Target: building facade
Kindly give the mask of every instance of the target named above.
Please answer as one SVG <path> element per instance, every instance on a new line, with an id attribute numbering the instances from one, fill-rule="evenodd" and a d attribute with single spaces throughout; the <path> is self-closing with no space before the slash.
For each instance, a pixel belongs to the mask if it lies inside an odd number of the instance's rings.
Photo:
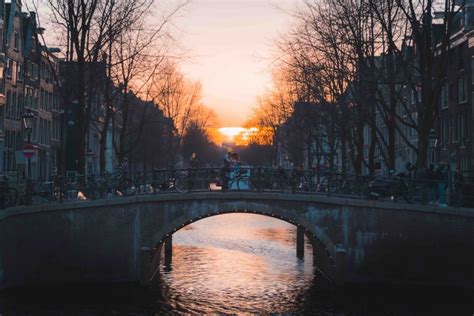
<path id="1" fill-rule="evenodd" d="M 5 47 L 4 43 L 5 37 L 4 38 L 5 24 L 5 5 L 4 0 L 0 0 L 0 175 L 3 174 L 4 159 L 5 137 L 4 127 L 5 107 L 5 82 L 4 78 L 6 57 L 5 59 Z"/>
<path id="2" fill-rule="evenodd" d="M 3 123 L 5 139 L 2 167 L 3 172 L 18 172 L 33 179 L 45 179 L 56 169 L 60 139 L 59 123 L 60 123 L 58 90 L 54 75 L 57 70 L 58 61 L 53 55 L 49 53 L 47 47 L 40 44 L 39 35 L 44 30 L 37 26 L 36 16 L 34 12 L 22 12 L 22 5 L 20 0 L 5 4 L 4 18 L 7 22 L 4 30 L 6 63 L 4 88 L 5 94 L 5 102 Z M 21 118 L 26 111 L 31 111 L 34 115 L 30 141 L 36 147 L 36 153 L 31 159 L 31 175 L 27 174 L 27 160 L 22 153 L 22 147 L 29 141 Z"/>

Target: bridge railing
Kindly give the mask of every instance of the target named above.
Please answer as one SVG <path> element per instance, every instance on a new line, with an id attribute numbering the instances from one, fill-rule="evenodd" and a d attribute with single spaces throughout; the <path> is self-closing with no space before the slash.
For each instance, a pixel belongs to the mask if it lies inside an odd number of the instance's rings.
<path id="1" fill-rule="evenodd" d="M 58 175 L 30 182 L 24 179 L 3 177 L 0 180 L 0 208 L 33 204 L 59 202 L 74 200 L 89 200 L 136 195 L 168 193 L 173 192 L 181 193 L 209 191 L 216 192 L 234 191 L 277 192 L 332 195 L 369 199 L 382 199 L 412 203 L 474 207 L 474 179 L 451 176 L 443 179 L 418 179 L 402 175 L 386 177 L 359 176 L 329 171 L 291 169 L 260 167 L 238 166 L 231 168 L 207 168 L 161 169 L 148 172 L 129 174 L 125 171 L 87 176 L 75 174 L 64 177 Z"/>

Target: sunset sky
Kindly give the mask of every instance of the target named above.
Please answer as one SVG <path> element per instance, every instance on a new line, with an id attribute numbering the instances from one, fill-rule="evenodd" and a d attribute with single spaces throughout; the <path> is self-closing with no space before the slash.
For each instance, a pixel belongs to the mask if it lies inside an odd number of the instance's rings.
<path id="1" fill-rule="evenodd" d="M 182 70 L 189 79 L 201 81 L 203 88 L 205 104 L 216 111 L 219 117 L 220 126 L 241 126 L 252 112 L 257 96 L 262 95 L 271 83 L 270 66 L 274 41 L 292 23 L 290 14 L 302 0 L 189 0 L 188 4 L 173 18 L 172 32 L 184 52 L 185 61 L 180 63 Z M 23 2 L 27 8 L 32 9 L 31 2 L 38 3 L 41 25 L 49 29 L 55 29 L 48 21 L 49 13 L 45 0 L 27 0 Z M 161 8 L 168 12 L 187 0 L 158 0 L 157 5 L 157 20 Z M 48 32 L 47 39 L 50 46 L 58 45 L 53 37 L 53 32 Z"/>
<path id="2" fill-rule="evenodd" d="M 262 94 L 271 82 L 269 67 L 273 41 L 291 22 L 291 17 L 284 11 L 293 9 L 299 0 L 192 0 L 190 4 L 182 11 L 175 23 L 181 30 L 179 41 L 188 50 L 192 58 L 182 66 L 182 70 L 193 80 L 200 80 L 203 85 L 205 103 L 216 111 L 219 117 L 221 126 L 238 126 L 242 125 L 251 112 L 257 97 Z"/>

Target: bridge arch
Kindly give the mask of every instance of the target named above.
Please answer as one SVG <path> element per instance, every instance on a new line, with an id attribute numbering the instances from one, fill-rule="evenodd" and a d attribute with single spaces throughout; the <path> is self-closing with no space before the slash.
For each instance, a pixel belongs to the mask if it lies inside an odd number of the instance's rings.
<path id="1" fill-rule="evenodd" d="M 181 229 L 191 224 L 207 218 L 225 214 L 238 213 L 261 215 L 278 219 L 302 229 L 313 247 L 313 257 L 315 269 L 325 278 L 333 284 L 336 280 L 336 269 L 335 256 L 334 252 L 336 248 L 333 243 L 323 230 L 302 217 L 291 217 L 286 214 L 278 210 L 273 210 L 267 206 L 263 207 L 258 207 L 250 209 L 244 208 L 218 208 L 209 209 L 205 212 L 199 212 L 195 214 L 189 212 L 185 212 L 172 220 L 154 234 L 153 238 L 154 260 L 157 263 L 151 268 L 158 271 L 159 256 L 165 243 L 169 237 Z M 157 271 L 153 271 L 153 276 Z"/>

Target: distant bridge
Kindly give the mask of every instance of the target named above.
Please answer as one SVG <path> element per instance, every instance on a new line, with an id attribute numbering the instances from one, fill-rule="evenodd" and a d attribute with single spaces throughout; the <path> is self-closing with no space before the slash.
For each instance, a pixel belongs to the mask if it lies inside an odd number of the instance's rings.
<path id="1" fill-rule="evenodd" d="M 474 287 L 474 210 L 355 199 L 320 195 L 262 192 L 193 192 L 189 193 L 166 193 L 154 195 L 141 195 L 119 198 L 38 205 L 10 208 L 0 212 L 0 288 L 6 288 L 84 283 L 125 282 L 148 283 L 153 277 L 158 265 L 162 246 L 170 243 L 172 234 L 186 225 L 206 217 L 233 212 L 245 212 L 259 214 L 281 219 L 298 227 L 297 247 L 301 256 L 303 233 L 313 244 L 315 265 L 333 284 L 364 283 L 421 284 Z"/>

